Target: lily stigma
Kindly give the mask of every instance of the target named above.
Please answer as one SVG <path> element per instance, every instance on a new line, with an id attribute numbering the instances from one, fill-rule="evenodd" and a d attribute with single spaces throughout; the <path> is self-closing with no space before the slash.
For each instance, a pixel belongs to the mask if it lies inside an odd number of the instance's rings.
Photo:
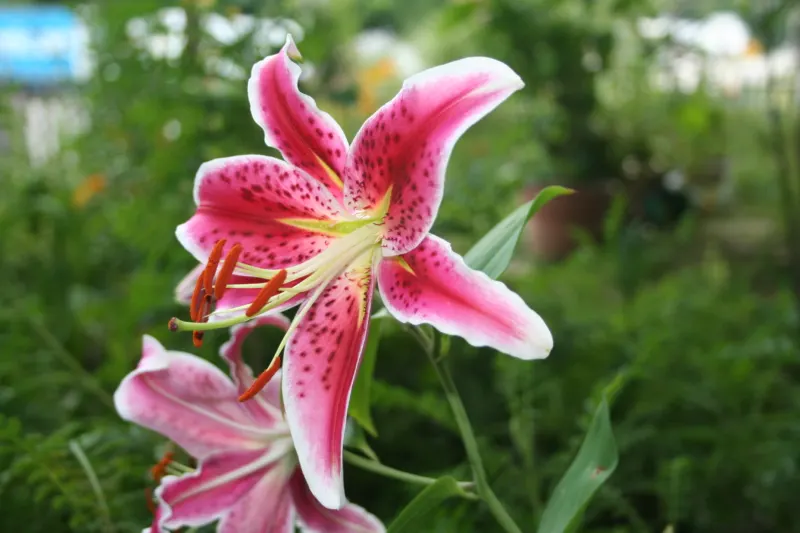
<path id="1" fill-rule="evenodd" d="M 242 396 L 242 401 L 253 395 L 282 368 L 282 398 L 288 424 L 301 467 L 313 494 L 324 506 L 335 509 L 345 504 L 342 476 L 342 444 L 350 394 L 365 344 L 375 285 L 388 312 L 404 324 L 430 324 L 442 333 L 460 336 L 474 346 L 489 346 L 520 359 L 545 358 L 552 350 L 553 339 L 544 321 L 504 284 L 468 267 L 446 241 L 429 233 L 442 200 L 446 166 L 454 144 L 461 134 L 524 84 L 506 64 L 484 57 L 467 58 L 423 71 L 405 81 L 399 94 L 367 120 L 350 145 L 338 124 L 297 88 L 301 68 L 291 60 L 300 56 L 290 36 L 281 50 L 254 65 L 248 85 L 251 114 L 265 134 L 266 144 L 282 152 L 284 160 L 258 155 L 245 155 L 213 160 L 200 166 L 194 185 L 195 214 L 175 231 L 179 241 L 200 263 L 178 287 L 179 298 L 189 304 L 192 321 L 170 320 L 172 331 L 191 331 L 198 346 L 205 331 L 233 326 L 300 305 L 268 368 Z"/>

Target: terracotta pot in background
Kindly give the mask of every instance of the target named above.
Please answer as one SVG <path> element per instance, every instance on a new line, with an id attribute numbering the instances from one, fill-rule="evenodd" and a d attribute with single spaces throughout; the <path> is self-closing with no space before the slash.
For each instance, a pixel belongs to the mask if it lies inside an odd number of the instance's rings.
<path id="1" fill-rule="evenodd" d="M 571 187 L 577 192 L 573 194 L 556 198 L 543 207 L 528 224 L 524 239 L 525 244 L 537 256 L 545 260 L 554 261 L 565 257 L 576 248 L 578 243 L 574 236 L 575 229 L 589 234 L 599 240 L 602 236 L 603 223 L 612 200 L 611 181 L 588 185 Z M 525 189 L 526 201 L 534 198 L 546 185 L 536 185 Z"/>

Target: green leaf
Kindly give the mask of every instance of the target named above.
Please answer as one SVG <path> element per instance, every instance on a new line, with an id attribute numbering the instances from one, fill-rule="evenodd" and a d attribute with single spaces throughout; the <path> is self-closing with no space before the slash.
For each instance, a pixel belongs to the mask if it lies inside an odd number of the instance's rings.
<path id="1" fill-rule="evenodd" d="M 573 193 L 572 189 L 559 186 L 549 186 L 539 192 L 534 199 L 519 207 L 494 227 L 470 249 L 464 257 L 467 264 L 474 269 L 482 271 L 492 278 L 498 278 L 509 265 L 519 238 L 528 220 L 540 210 L 543 206 L 556 197 Z"/>
<path id="2" fill-rule="evenodd" d="M 370 459 L 376 462 L 380 462 L 379 458 L 369 444 L 364 433 L 363 427 L 356 423 L 349 426 L 346 432 L 344 447 L 351 448 L 357 450 Z"/>
<path id="3" fill-rule="evenodd" d="M 360 364 L 358 373 L 351 396 L 348 414 L 357 421 L 359 425 L 373 437 L 378 435 L 371 416 L 370 403 L 370 394 L 381 331 L 382 319 L 373 317 L 370 322 L 367 344 Z"/>
<path id="4" fill-rule="evenodd" d="M 595 492 L 612 474 L 618 463 L 618 453 L 610 422 L 608 403 L 605 397 L 596 409 L 586 436 L 575 458 L 567 471 L 557 485 L 543 513 L 538 529 L 538 533 L 562 533 L 569 530 L 582 515 L 586 506 Z"/>
<path id="5" fill-rule="evenodd" d="M 438 479 L 434 483 L 423 490 L 401 511 L 388 528 L 387 533 L 398 533 L 405 532 L 416 533 L 426 530 L 427 521 L 426 517 L 439 508 L 442 502 L 452 497 L 469 497 L 471 496 L 460 487 L 455 479 L 449 476 L 445 476 Z"/>
<path id="6" fill-rule="evenodd" d="M 386 307 L 383 307 L 372 315 L 371 318 L 373 320 L 391 317 Z"/>

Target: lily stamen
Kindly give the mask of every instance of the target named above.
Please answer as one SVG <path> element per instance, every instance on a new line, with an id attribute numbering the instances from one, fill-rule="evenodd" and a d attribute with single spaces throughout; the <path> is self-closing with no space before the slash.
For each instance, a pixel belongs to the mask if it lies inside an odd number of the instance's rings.
<path id="1" fill-rule="evenodd" d="M 157 508 L 154 500 L 153 489 L 150 487 L 145 487 L 144 491 L 145 497 L 145 501 L 149 512 L 155 516 Z"/>
<path id="2" fill-rule="evenodd" d="M 269 270 L 238 262 L 242 249 L 238 244 L 231 249 L 217 275 L 216 270 L 225 240 L 216 241 L 206 267 L 202 272 L 203 283 L 197 283 L 192 301 L 201 300 L 208 302 L 208 306 L 199 304 L 202 308 L 190 313 L 193 322 L 185 322 L 174 318 L 169 322 L 170 331 L 203 331 L 227 327 L 242 323 L 278 307 L 286 303 L 297 295 L 319 288 L 338 275 L 358 257 L 379 245 L 381 237 L 375 226 L 366 225 L 356 230 L 316 256 L 300 264 L 282 270 Z M 227 289 L 243 289 L 261 289 L 255 299 L 249 304 L 211 312 L 211 294 L 218 300 Z M 227 284 L 237 271 L 249 277 L 263 278 L 266 283 Z M 242 313 L 227 319 L 218 319 L 208 324 L 210 314 Z M 196 347 L 202 343 L 202 335 L 194 333 L 193 338 Z M 211 278 L 212 291 L 207 289 Z"/>
<path id="3" fill-rule="evenodd" d="M 192 335 L 192 337 L 193 345 L 197 348 L 201 348 L 204 335 L 204 332 L 200 331 L 194 331 Z"/>
<path id="4" fill-rule="evenodd" d="M 150 470 L 151 476 L 153 480 L 157 483 L 166 475 L 167 468 L 174 459 L 174 452 L 168 450 L 159 461 Z"/>
<path id="5" fill-rule="evenodd" d="M 190 316 L 193 321 L 197 321 L 201 310 L 200 308 L 202 304 L 203 294 L 202 294 L 204 283 L 205 274 L 203 271 L 198 278 L 192 295 L 190 306 Z"/>
<path id="6" fill-rule="evenodd" d="M 205 290 L 206 294 L 213 294 L 213 280 L 220 260 L 222 256 L 222 252 L 226 241 L 224 238 L 215 243 L 214 247 L 211 252 L 207 261 L 207 265 L 204 272 L 205 282 Z"/>
<path id="7" fill-rule="evenodd" d="M 254 300 L 247 309 L 245 313 L 246 317 L 251 317 L 259 313 L 265 306 L 271 298 L 277 294 L 281 286 L 285 282 L 287 275 L 287 270 L 281 270 L 265 284 Z"/>
<path id="8" fill-rule="evenodd" d="M 228 283 L 238 263 L 238 259 L 242 250 L 242 246 L 237 243 L 229 251 L 224 262 L 217 275 L 215 285 L 215 296 L 218 301 L 223 297 Z"/>
<path id="9" fill-rule="evenodd" d="M 244 402 L 253 398 L 265 387 L 281 367 L 281 356 L 276 356 L 266 370 L 265 370 L 258 376 L 247 390 L 238 397 L 238 402 Z"/>
<path id="10" fill-rule="evenodd" d="M 212 301 L 212 296 L 209 294 L 203 294 L 198 308 L 195 313 L 194 321 L 198 323 L 207 323 L 211 313 Z M 200 331 L 194 331 L 192 337 L 194 347 L 201 348 L 204 334 Z M 202 277 L 208 277 L 208 273 L 203 273 Z M 201 289 L 201 293 L 205 293 L 205 289 Z"/>

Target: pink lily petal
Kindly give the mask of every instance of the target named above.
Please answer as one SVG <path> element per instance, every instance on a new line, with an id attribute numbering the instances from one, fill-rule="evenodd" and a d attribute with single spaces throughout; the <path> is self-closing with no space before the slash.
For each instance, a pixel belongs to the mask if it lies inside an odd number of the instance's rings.
<path id="1" fill-rule="evenodd" d="M 505 64 L 489 58 L 475 57 L 453 62 L 424 71 L 406 80 L 400 93 L 366 121 L 354 140 L 345 171 L 345 204 L 352 212 L 375 209 L 391 188 L 391 200 L 386 218 L 386 235 L 383 245 L 385 255 L 397 255 L 410 251 L 421 242 L 431 227 L 442 199 L 446 166 L 453 146 L 462 133 L 523 85 L 521 79 Z"/>
<path id="2" fill-rule="evenodd" d="M 237 389 L 225 374 L 209 362 L 189 354 L 166 351 L 160 343 L 152 337 L 144 336 L 142 357 L 136 370 L 126 376 L 114 394 L 115 407 L 122 418 L 143 426 L 162 434 L 174 441 L 192 455 L 202 457 L 219 450 L 238 448 L 253 448 L 262 446 L 258 440 L 265 432 L 254 424 L 247 411 L 239 405 Z"/>
<path id="3" fill-rule="evenodd" d="M 346 138 L 341 128 L 331 116 L 319 110 L 314 100 L 298 90 L 298 80 L 302 69 L 289 58 L 299 58 L 300 54 L 291 37 L 287 36 L 287 41 L 279 53 L 268 57 L 253 66 L 248 85 L 251 112 L 256 123 L 264 129 L 266 145 L 279 149 L 287 161 L 309 173 L 327 187 L 338 200 L 342 198 L 342 183 L 340 177 L 344 168 L 348 146 Z"/>
<path id="4" fill-rule="evenodd" d="M 267 476 L 275 478 L 286 468 L 277 460 L 281 458 L 275 450 L 239 450 L 220 452 L 205 458 L 195 472 L 178 477 L 170 476 L 165 477 L 156 492 L 161 508 L 160 527 L 173 528 L 184 526 L 200 526 L 219 518 L 235 505 Z M 281 484 L 285 484 L 286 473 L 282 475 L 283 479 Z"/>
<path id="5" fill-rule="evenodd" d="M 460 256 L 453 252 L 448 242 L 430 234 L 417 248 L 401 257 L 414 273 L 409 272 L 398 259 L 390 258 L 382 260 L 378 267 L 378 282 L 382 300 L 391 314 L 401 321 L 416 325 L 424 323 L 430 324 L 443 333 L 462 337 L 474 346 L 489 346 L 515 357 L 523 359 L 545 358 L 550 352 L 553 344 L 551 333 L 539 315 L 529 308 L 521 298 L 502 283 L 468 267 Z"/>
<path id="6" fill-rule="evenodd" d="M 310 222 L 333 222 L 345 216 L 336 200 L 326 188 L 305 173 L 275 158 L 255 155 L 245 155 L 213 160 L 200 166 L 195 180 L 194 195 L 197 211 L 189 220 L 175 230 L 180 243 L 202 263 L 206 260 L 210 251 L 219 239 L 227 239 L 225 254 L 237 241 L 244 248 L 239 261 L 263 268 L 285 268 L 299 263 L 317 254 L 330 244 L 332 236 L 281 223 L 280 219 L 303 219 Z"/>
<path id="7" fill-rule="evenodd" d="M 149 526 L 142 531 L 142 533 L 160 533 L 164 531 L 160 524 L 163 514 L 163 507 L 159 501 L 156 505 L 153 515 L 153 519 L 150 526 Z"/>
<path id="8" fill-rule="evenodd" d="M 386 531 L 381 521 L 361 507 L 353 504 L 348 504 L 338 510 L 327 509 L 321 505 L 312 494 L 300 470 L 296 470 L 289 483 L 294 503 L 298 513 L 302 531 L 306 533 L 382 533 Z"/>
<path id="9" fill-rule="evenodd" d="M 295 513 L 292 503 L 292 494 L 288 489 L 287 468 L 280 466 L 266 476 L 234 505 L 229 510 L 220 521 L 216 533 L 294 533 Z"/>
<path id="10" fill-rule="evenodd" d="M 346 416 L 351 390 L 364 347 L 368 326 L 374 279 L 369 267 L 360 266 L 349 269 L 329 283 L 299 322 L 288 340 L 284 365 L 283 396 L 287 420 L 297 452 L 300 465 L 314 495 L 325 507 L 336 509 L 345 504 L 342 470 L 342 450 Z M 308 301 L 298 312 L 303 312 L 308 305 Z"/>
<path id="11" fill-rule="evenodd" d="M 254 381 L 254 377 L 250 367 L 242 360 L 242 348 L 246 339 L 256 327 L 265 326 L 274 326 L 286 331 L 291 323 L 285 316 L 278 314 L 269 314 L 235 326 L 231 328 L 231 337 L 220 349 L 221 356 L 225 359 L 230 368 L 230 372 L 239 394 L 244 393 Z M 251 401 L 243 402 L 243 407 L 250 409 L 255 418 L 269 424 L 283 423 L 283 417 L 280 407 L 280 375 L 276 374 L 263 390 Z"/>

